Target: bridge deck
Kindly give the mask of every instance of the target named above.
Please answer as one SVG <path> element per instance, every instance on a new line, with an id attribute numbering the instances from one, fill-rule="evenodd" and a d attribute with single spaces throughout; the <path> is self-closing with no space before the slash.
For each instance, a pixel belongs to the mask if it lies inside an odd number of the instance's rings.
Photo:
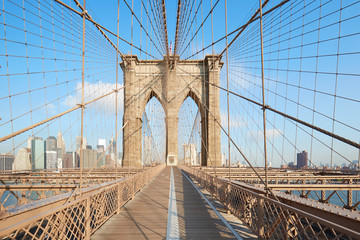
<path id="1" fill-rule="evenodd" d="M 99 229 L 91 238 L 94 239 L 164 239 L 169 238 L 174 239 L 178 238 L 183 239 L 236 239 L 235 235 L 230 230 L 192 184 L 181 172 L 177 167 L 173 167 L 173 181 L 174 185 L 171 188 L 171 167 L 167 167 L 160 174 L 129 202 L 122 208 L 120 214 L 114 216 Z M 251 239 L 255 237 L 234 216 L 223 214 L 227 221 L 243 239 Z M 173 187 L 176 196 L 173 201 L 175 207 L 175 214 L 178 224 L 174 224 L 173 217 L 168 223 L 169 207 L 170 205 L 170 215 L 174 216 L 174 207 L 171 207 L 171 191 Z M 218 205 L 212 200 L 215 206 Z M 178 225 L 178 232 L 176 227 Z"/>

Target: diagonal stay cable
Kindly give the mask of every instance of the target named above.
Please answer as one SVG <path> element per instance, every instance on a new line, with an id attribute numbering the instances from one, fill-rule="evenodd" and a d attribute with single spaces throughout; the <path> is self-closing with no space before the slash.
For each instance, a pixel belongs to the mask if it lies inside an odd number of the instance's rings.
<path id="1" fill-rule="evenodd" d="M 160 54 L 161 56 L 162 54 L 158 47 L 154 42 L 150 35 L 149 35 L 147 31 L 143 25 L 134 12 L 127 2 L 126 0 L 123 0 L 127 6 L 128 8 L 131 12 L 131 13 L 135 18 L 139 24 L 141 28 L 145 31 L 146 35 L 148 36 L 150 40 L 153 44 L 157 50 Z"/>
<path id="2" fill-rule="evenodd" d="M 268 105 L 265 105 L 264 109 L 267 109 L 284 117 L 292 120 L 303 125 L 313 129 L 324 134 L 343 142 L 356 148 L 360 149 L 360 144 L 352 141 L 346 138 L 328 131 L 319 127 L 287 114 L 273 108 Z M 233 95 L 241 98 L 247 101 L 259 106 L 263 108 L 263 104 L 234 92 L 229 90 L 229 93 Z M 208 84 L 212 85 L 224 91 L 227 91 L 227 89 L 205 80 Z M 178 68 L 179 69 L 186 73 L 191 74 L 182 69 Z"/>
<path id="3" fill-rule="evenodd" d="M 184 48 L 180 54 L 180 57 L 190 45 L 192 41 L 197 34 L 203 26 L 206 21 L 213 11 L 214 9 L 217 5 L 219 1 L 220 0 L 217 0 L 217 1 L 214 5 L 210 10 L 205 18 L 195 33 L 192 37 L 188 42 L 188 43 Z"/>
<path id="4" fill-rule="evenodd" d="M 195 53 L 188 57 L 183 60 L 185 60 L 189 59 L 194 56 L 202 52 L 216 44 L 228 37 L 234 34 L 239 31 L 243 31 L 248 25 L 254 22 L 260 18 L 261 17 L 257 16 L 243 25 L 234 30 L 226 35 L 222 37 L 205 47 L 204 47 Z M 282 2 L 275 6 L 263 13 L 263 16 L 265 16 L 277 9 L 279 7 L 283 5 L 290 0 L 283 0 Z M 226 51 L 226 49 L 224 49 L 223 52 L 224 54 Z"/>
<path id="5" fill-rule="evenodd" d="M 199 99 L 199 101 L 207 111 L 214 119 L 214 120 L 219 126 L 226 135 L 230 140 L 235 147 L 244 159 L 249 165 L 255 173 L 263 185 L 266 186 L 265 182 L 261 176 L 259 174 L 254 167 L 240 149 L 235 142 L 221 124 L 215 116 L 201 99 Z M 269 189 L 268 190 L 273 197 L 278 201 L 280 201 L 279 200 L 275 194 Z M 188 87 L 192 90 L 197 92 L 200 93 L 195 89 L 193 88 L 189 85 Z M 177 66 L 177 69 L 182 70 L 183 72 L 187 72 L 185 70 L 181 69 Z M 186 83 L 187 82 L 185 78 L 181 75 L 180 75 L 183 79 Z M 189 74 L 191 74 L 190 72 Z"/>
<path id="6" fill-rule="evenodd" d="M 107 32 L 116 37 L 122 41 L 144 53 L 149 56 L 155 59 L 159 59 L 145 51 L 133 44 L 123 38 L 119 36 L 117 36 L 117 34 L 113 32 L 96 22 L 91 18 L 88 17 L 90 16 L 86 16 L 86 19 L 91 22 L 98 28 L 100 28 Z M 80 16 L 82 16 L 83 13 L 78 11 L 71 7 L 59 0 L 54 0 L 58 3 L 72 11 Z M 115 45 L 112 43 L 111 45 L 114 47 L 121 56 L 124 59 L 126 59 L 122 53 L 119 49 L 117 49 Z M 109 38 L 106 39 L 109 41 L 111 41 L 107 39 Z"/>

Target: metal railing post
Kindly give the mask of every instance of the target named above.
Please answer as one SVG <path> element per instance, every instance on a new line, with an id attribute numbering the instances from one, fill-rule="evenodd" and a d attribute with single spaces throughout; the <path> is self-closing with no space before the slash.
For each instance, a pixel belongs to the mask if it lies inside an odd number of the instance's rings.
<path id="1" fill-rule="evenodd" d="M 86 198 L 86 202 L 85 207 L 86 207 L 85 212 L 85 238 L 86 240 L 90 240 L 91 230 L 91 225 L 90 227 L 91 219 L 91 211 L 90 206 L 91 208 L 90 200 L 90 196 Z"/>
<path id="2" fill-rule="evenodd" d="M 257 227 L 257 234 L 259 239 L 263 239 L 264 233 L 264 212 L 263 207 L 264 203 L 263 199 L 259 198 L 257 198 L 257 205 L 256 209 L 257 215 L 257 223 L 256 221 Z"/>

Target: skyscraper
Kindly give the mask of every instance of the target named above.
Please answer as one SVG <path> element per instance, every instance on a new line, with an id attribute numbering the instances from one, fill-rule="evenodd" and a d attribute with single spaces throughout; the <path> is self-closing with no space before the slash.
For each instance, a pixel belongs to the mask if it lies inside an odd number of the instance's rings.
<path id="1" fill-rule="evenodd" d="M 56 151 L 57 147 L 57 140 L 54 136 L 50 136 L 45 140 L 46 144 L 46 151 Z"/>
<path id="2" fill-rule="evenodd" d="M 49 169 L 57 169 L 58 165 L 58 163 L 57 152 L 55 151 L 46 151 L 45 159 L 46 161 L 46 168 Z"/>
<path id="3" fill-rule="evenodd" d="M 83 167 L 85 168 L 89 168 L 96 167 L 95 162 L 96 164 L 97 156 L 97 151 L 96 151 L 92 149 L 86 148 L 87 149 L 83 149 Z"/>
<path id="4" fill-rule="evenodd" d="M 81 136 L 76 136 L 76 151 L 79 150 L 80 150 L 81 138 Z M 84 136 L 83 140 L 82 149 L 86 149 L 87 141 L 86 143 L 86 139 Z"/>
<path id="5" fill-rule="evenodd" d="M 113 163 L 113 165 L 115 165 L 115 161 L 117 161 L 117 158 L 115 153 L 116 149 L 116 140 L 113 141 L 113 139 L 109 141 L 110 149 L 109 147 L 109 152 L 111 156 L 111 159 Z"/>
<path id="6" fill-rule="evenodd" d="M 300 153 L 297 153 L 297 167 L 298 169 L 303 168 L 308 166 L 308 154 L 305 150 Z"/>
<path id="7" fill-rule="evenodd" d="M 189 165 L 193 166 L 197 165 L 196 160 L 196 155 L 197 153 L 195 144 L 184 144 L 184 163 Z"/>
<path id="8" fill-rule="evenodd" d="M 38 137 L 34 137 L 34 138 L 31 142 L 31 161 L 32 169 L 45 169 L 46 167 L 45 155 L 46 143 L 42 138 Z"/>
<path id="9" fill-rule="evenodd" d="M 30 149 L 31 149 L 31 142 L 34 138 L 35 137 L 29 136 L 27 142 L 27 148 Z"/>
<path id="10" fill-rule="evenodd" d="M 106 139 L 98 139 L 98 144 L 96 145 L 102 145 L 105 150 L 107 145 L 106 144 Z"/>
<path id="11" fill-rule="evenodd" d="M 226 154 L 224 153 L 222 153 L 221 156 L 222 166 L 227 166 Z"/>
<path id="12" fill-rule="evenodd" d="M 46 166 L 47 169 L 57 169 L 58 165 L 58 157 L 57 144 L 57 140 L 54 136 L 50 136 L 44 141 L 46 142 L 45 146 L 46 146 L 45 156 Z"/>
<path id="13" fill-rule="evenodd" d="M 57 159 L 58 168 L 62 168 L 63 164 L 62 164 L 66 151 L 65 146 L 65 142 L 62 135 L 60 131 L 59 130 L 57 137 L 57 155 L 58 161 Z"/>
<path id="14" fill-rule="evenodd" d="M 105 161 L 104 146 L 102 145 L 97 145 L 97 167 L 101 167 L 105 165 Z"/>
<path id="15" fill-rule="evenodd" d="M 0 154 L 0 169 L 1 171 L 8 170 L 12 170 L 12 166 L 14 161 L 14 155 L 13 155 L 9 153 L 5 154 Z"/>

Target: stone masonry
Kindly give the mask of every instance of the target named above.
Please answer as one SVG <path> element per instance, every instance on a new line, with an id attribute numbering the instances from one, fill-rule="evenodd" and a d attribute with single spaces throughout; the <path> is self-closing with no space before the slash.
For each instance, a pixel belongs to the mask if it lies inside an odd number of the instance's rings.
<path id="1" fill-rule="evenodd" d="M 220 71 L 223 64 L 218 58 L 217 60 L 218 55 L 207 55 L 204 60 L 179 60 L 179 56 L 171 56 L 171 59 L 157 60 L 139 60 L 136 55 L 126 55 L 124 61 L 120 64 L 124 74 L 124 116 L 123 123 L 127 125 L 124 127 L 123 149 L 124 157 L 123 162 L 123 166 L 130 167 L 137 167 L 141 166 L 142 118 L 146 105 L 152 97 L 156 97 L 159 101 L 164 109 L 165 113 L 166 135 L 166 153 L 168 165 L 176 165 L 178 152 L 178 113 L 181 106 L 187 97 L 191 97 L 200 109 L 201 119 L 201 138 L 202 136 L 201 163 L 204 166 L 221 166 L 221 130 L 215 119 L 220 122 L 220 106 L 219 101 L 220 95 L 219 88 L 208 83 L 220 84 Z M 170 66 L 169 62 L 173 62 Z"/>

